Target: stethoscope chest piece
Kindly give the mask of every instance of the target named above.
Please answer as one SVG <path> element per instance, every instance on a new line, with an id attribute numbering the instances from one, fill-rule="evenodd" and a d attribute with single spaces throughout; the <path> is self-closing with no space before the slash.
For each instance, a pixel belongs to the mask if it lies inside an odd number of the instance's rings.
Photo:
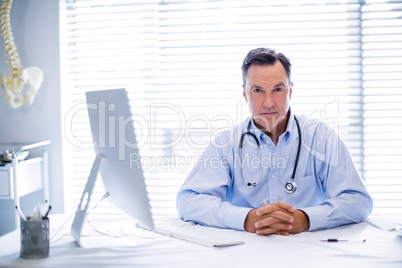
<path id="1" fill-rule="evenodd" d="M 294 181 L 290 181 L 285 184 L 285 189 L 287 193 L 291 193 L 290 194 L 295 192 L 297 188 L 297 186 L 295 182 Z"/>

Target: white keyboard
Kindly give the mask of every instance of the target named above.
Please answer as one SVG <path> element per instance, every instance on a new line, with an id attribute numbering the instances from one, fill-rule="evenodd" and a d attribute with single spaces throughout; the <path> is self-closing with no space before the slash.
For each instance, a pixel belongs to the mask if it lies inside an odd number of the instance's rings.
<path id="1" fill-rule="evenodd" d="M 196 225 L 191 227 L 159 227 L 152 230 L 140 224 L 136 224 L 141 228 L 156 232 L 157 233 L 194 243 L 210 247 L 224 247 L 244 244 L 244 242 L 234 238 L 229 237 L 226 233 L 226 235 L 218 233 L 219 229 L 201 226 Z"/>

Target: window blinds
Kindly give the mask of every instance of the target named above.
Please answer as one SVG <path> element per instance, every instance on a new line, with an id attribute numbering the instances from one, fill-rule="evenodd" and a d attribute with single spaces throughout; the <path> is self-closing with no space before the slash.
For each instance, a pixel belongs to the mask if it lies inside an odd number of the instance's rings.
<path id="1" fill-rule="evenodd" d="M 362 24 L 363 34 L 362 38 L 363 48 L 363 70 L 364 84 L 363 88 L 364 122 L 364 164 L 366 183 L 375 200 L 376 213 L 387 214 L 402 213 L 402 88 L 402 1 L 366 1 L 366 5 L 362 9 Z"/>
<path id="2" fill-rule="evenodd" d="M 401 60 L 400 15 L 401 5 L 396 2 L 326 1 L 120 1 L 61 0 L 60 10 L 61 26 L 62 84 L 64 124 L 64 157 L 66 168 L 66 195 L 78 205 L 94 157 L 85 105 L 85 91 L 126 87 L 129 92 L 145 175 L 153 212 L 158 215 L 175 213 L 175 195 L 197 159 L 209 143 L 212 134 L 225 130 L 245 120 L 249 113 L 242 96 L 241 62 L 250 49 L 258 47 L 272 47 L 284 52 L 292 61 L 294 86 L 291 107 L 295 112 L 322 119 L 336 129 L 349 148 L 357 165 L 375 198 L 375 213 L 390 213 L 401 212 L 402 179 L 398 172 L 401 154 L 397 148 L 401 146 L 401 92 L 400 67 Z M 99 179 L 96 194 L 103 196 L 103 190 Z"/>

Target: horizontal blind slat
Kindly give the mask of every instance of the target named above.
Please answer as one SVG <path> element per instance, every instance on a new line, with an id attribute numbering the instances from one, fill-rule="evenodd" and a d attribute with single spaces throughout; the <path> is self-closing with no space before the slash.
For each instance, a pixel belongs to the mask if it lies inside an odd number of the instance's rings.
<path id="1" fill-rule="evenodd" d="M 210 133 L 221 128 L 222 122 L 213 118 L 226 118 L 229 125 L 239 123 L 250 114 L 242 96 L 242 83 L 240 65 L 246 52 L 255 47 L 268 45 L 283 51 L 292 60 L 294 81 L 292 109 L 310 116 L 318 116 L 317 111 L 324 111 L 337 102 L 339 134 L 348 146 L 357 165 L 366 179 L 376 186 L 378 176 L 374 158 L 364 156 L 397 156 L 397 149 L 384 150 L 376 143 L 382 141 L 378 135 L 386 125 L 389 132 L 401 130 L 392 123 L 400 118 L 398 85 L 401 75 L 398 67 L 402 58 L 400 46 L 400 5 L 366 1 L 366 5 L 358 1 L 325 1 L 318 3 L 307 1 L 175 1 L 90 1 L 78 0 L 73 3 L 66 1 L 61 5 L 62 33 L 63 85 L 62 92 L 66 114 L 75 104 L 85 102 L 84 91 L 124 87 L 128 89 L 134 117 L 141 121 L 135 123 L 141 142 L 141 155 L 150 161 L 151 157 L 167 160 L 170 168 L 162 169 L 156 165 L 148 165 L 144 171 L 154 213 L 175 213 L 175 194 L 199 155 L 208 143 Z M 84 150 L 75 146 L 89 146 L 91 141 L 87 117 L 84 110 L 73 118 L 70 134 L 71 141 L 65 141 L 67 158 L 75 154 L 82 154 L 82 158 L 66 161 L 75 163 L 68 167 L 69 178 L 74 178 L 71 193 L 79 198 L 94 156 L 90 149 Z M 193 121 L 194 133 L 178 141 L 175 146 L 161 150 L 151 147 L 173 141 L 180 130 L 180 115 L 188 122 L 201 116 L 210 122 L 206 134 L 202 119 Z M 151 117 L 151 106 L 158 103 L 170 103 L 157 118 L 158 125 L 148 124 Z M 173 164 L 176 155 L 187 163 L 185 167 Z M 381 208 L 387 211 L 395 205 L 391 202 L 388 207 L 381 202 Z M 151 125 L 157 133 L 151 142 Z M 388 178 L 395 178 L 395 174 L 385 170 Z M 398 136 L 390 133 L 388 137 L 398 140 Z M 97 193 L 102 194 L 102 188 L 97 187 Z"/>

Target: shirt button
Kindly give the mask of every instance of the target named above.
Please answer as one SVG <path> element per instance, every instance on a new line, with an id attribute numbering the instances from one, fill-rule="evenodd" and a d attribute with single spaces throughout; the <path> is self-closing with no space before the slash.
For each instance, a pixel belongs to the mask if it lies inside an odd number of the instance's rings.
<path id="1" fill-rule="evenodd" d="M 275 152 L 274 151 L 273 156 L 276 156 L 278 154 Z"/>
<path id="2" fill-rule="evenodd" d="M 274 202 L 276 199 L 276 197 L 271 198 L 273 199 Z"/>
<path id="3" fill-rule="evenodd" d="M 270 176 L 274 179 L 276 176 L 274 175 Z"/>

